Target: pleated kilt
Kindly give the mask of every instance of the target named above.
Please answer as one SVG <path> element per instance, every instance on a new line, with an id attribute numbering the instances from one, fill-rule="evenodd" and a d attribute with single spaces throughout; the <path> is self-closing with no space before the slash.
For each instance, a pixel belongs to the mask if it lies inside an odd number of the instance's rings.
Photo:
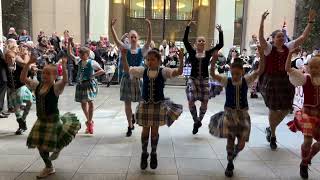
<path id="1" fill-rule="evenodd" d="M 189 78 L 187 83 L 186 92 L 187 97 L 188 101 L 198 101 L 205 102 L 209 100 L 210 94 L 209 81 L 208 79 L 204 79 L 200 80 L 199 79 Z"/>
<path id="2" fill-rule="evenodd" d="M 295 91 L 295 87 L 291 84 L 287 75 L 279 74 L 269 75 L 265 74 L 261 76 L 260 75 L 259 83 L 259 87 L 265 103 L 268 108 L 272 110 L 287 110 L 292 109 L 292 107 Z"/>
<path id="3" fill-rule="evenodd" d="M 176 104 L 168 99 L 165 100 L 158 103 L 149 103 L 144 101 L 140 101 L 139 105 L 137 106 L 135 114 L 137 123 L 141 126 L 146 127 L 152 126 L 150 127 L 161 126 L 166 125 L 170 127 L 173 123 L 173 122 L 179 118 L 183 111 L 183 106 L 179 104 Z"/>
<path id="4" fill-rule="evenodd" d="M 227 109 L 226 107 L 224 112 L 220 112 L 212 116 L 210 120 L 209 127 L 209 133 L 213 135 L 214 136 L 221 138 L 234 137 L 243 138 L 247 141 L 249 141 L 250 134 L 251 128 L 251 122 L 250 117 L 248 113 L 248 110 L 240 110 L 228 108 Z"/>
<path id="5" fill-rule="evenodd" d="M 77 84 L 76 86 L 75 99 L 76 102 L 85 102 L 92 101 L 96 98 L 98 91 L 98 86 L 96 81 L 94 80 L 90 80 L 86 81 L 82 81 L 82 82 Z"/>
<path id="6" fill-rule="evenodd" d="M 121 101 L 138 102 L 141 100 L 141 88 L 142 82 L 140 79 L 136 78 L 131 79 L 129 74 L 124 74 L 122 77 L 120 84 L 120 99 Z"/>
<path id="7" fill-rule="evenodd" d="M 17 89 L 13 89 L 9 88 L 7 92 L 8 93 L 8 97 L 9 103 L 11 107 L 16 107 L 22 105 L 24 102 L 31 101 L 32 103 L 33 99 L 32 94 L 30 90 L 25 86 L 23 86 Z"/>
<path id="8" fill-rule="evenodd" d="M 66 113 L 61 117 L 58 115 L 54 115 L 41 119 L 39 117 L 33 126 L 29 135 L 27 139 L 27 144 L 28 148 L 37 148 L 41 149 L 45 151 L 52 152 L 58 151 L 69 144 L 73 140 L 75 136 L 78 132 L 81 127 L 81 124 L 75 114 L 70 113 Z"/>
<path id="9" fill-rule="evenodd" d="M 320 141 L 320 108 L 319 106 L 317 107 L 303 107 L 301 111 L 297 111 L 295 114 L 295 116 L 294 120 L 287 123 L 287 126 L 288 124 L 290 130 L 294 132 L 299 131 L 301 131 L 302 132 L 304 136 L 309 136 L 314 138 L 315 140 Z"/>

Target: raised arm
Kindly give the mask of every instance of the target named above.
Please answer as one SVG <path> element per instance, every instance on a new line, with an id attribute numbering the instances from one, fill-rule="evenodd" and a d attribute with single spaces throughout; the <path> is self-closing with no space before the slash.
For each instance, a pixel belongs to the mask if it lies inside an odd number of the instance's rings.
<path id="1" fill-rule="evenodd" d="M 287 58 L 285 68 L 286 72 L 290 73 L 294 70 L 291 66 L 291 62 L 292 56 L 294 53 L 298 53 L 302 50 L 298 47 L 296 48 L 295 48 L 291 50 L 290 51 Z"/>
<path id="2" fill-rule="evenodd" d="M 29 53 L 28 55 L 25 55 L 25 62 L 27 62 L 24 66 L 22 71 L 20 75 L 20 81 L 25 84 L 29 86 L 30 88 L 32 83 L 33 80 L 30 79 L 26 76 L 28 76 L 28 72 L 31 64 L 36 63 L 37 59 L 33 54 L 30 59 Z"/>
<path id="3" fill-rule="evenodd" d="M 316 12 L 314 10 L 310 10 L 309 12 L 308 23 L 304 31 L 301 36 L 298 37 L 295 41 L 295 47 L 298 47 L 303 44 L 308 37 L 312 29 L 313 23 L 315 22 Z"/>
<path id="4" fill-rule="evenodd" d="M 68 78 L 67 65 L 67 60 L 68 60 L 66 56 L 64 56 L 63 58 L 62 56 L 62 60 L 61 64 L 62 62 L 63 75 L 63 79 L 62 79 L 58 81 L 54 84 L 54 91 L 56 96 L 59 96 L 63 91 L 65 87 L 68 82 Z"/>
<path id="5" fill-rule="evenodd" d="M 192 46 L 189 41 L 188 37 L 190 30 L 190 26 L 192 23 L 195 24 L 195 21 L 191 20 L 190 20 L 185 30 L 185 32 L 183 40 L 184 45 L 186 49 L 190 54 L 191 51 L 195 51 L 194 50 Z"/>
<path id="6" fill-rule="evenodd" d="M 211 70 L 210 75 L 211 73 L 212 78 L 220 82 L 222 82 L 223 78 L 222 76 L 216 74 L 215 70 L 216 66 L 216 62 L 218 59 L 218 51 L 214 51 L 212 55 L 211 66 Z"/>
<path id="7" fill-rule="evenodd" d="M 150 46 L 152 39 L 152 27 L 151 23 L 149 19 L 146 19 L 147 24 L 148 28 L 148 35 L 146 43 L 144 46 L 145 49 L 148 49 Z"/>
<path id="8" fill-rule="evenodd" d="M 172 76 L 173 77 L 181 75 L 183 73 L 183 69 L 184 63 L 183 65 L 184 55 L 183 53 L 180 49 L 179 51 L 179 68 L 177 68 L 173 71 Z"/>
<path id="9" fill-rule="evenodd" d="M 258 69 L 256 72 L 259 76 L 263 74 L 265 70 L 265 61 L 264 50 L 261 46 L 257 46 L 260 57 L 260 59 Z"/>
<path id="10" fill-rule="evenodd" d="M 121 51 L 121 63 L 123 67 L 124 72 L 127 72 L 128 74 L 129 70 L 129 66 L 127 60 L 127 50 L 124 48 L 122 48 Z"/>
<path id="11" fill-rule="evenodd" d="M 111 24 L 111 31 L 114 41 L 119 48 L 122 47 L 124 47 L 124 43 L 121 42 L 118 37 L 115 31 L 114 26 L 116 23 L 117 19 L 112 19 Z"/>
<path id="12" fill-rule="evenodd" d="M 268 45 L 267 42 L 264 37 L 264 24 L 265 20 L 270 13 L 267 11 L 265 11 L 262 16 L 259 30 L 259 37 L 260 47 L 261 45 L 262 49 L 265 49 L 267 46 Z"/>
<path id="13" fill-rule="evenodd" d="M 216 28 L 219 32 L 219 43 L 214 47 L 209 50 L 209 53 L 213 53 L 214 51 L 218 51 L 223 48 L 224 44 L 224 40 L 223 31 L 221 25 L 217 25 Z"/>

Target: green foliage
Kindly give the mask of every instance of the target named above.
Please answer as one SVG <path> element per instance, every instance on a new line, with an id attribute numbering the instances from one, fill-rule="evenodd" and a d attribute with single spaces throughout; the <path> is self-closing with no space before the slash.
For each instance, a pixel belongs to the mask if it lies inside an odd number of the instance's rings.
<path id="1" fill-rule="evenodd" d="M 314 9 L 317 13 L 316 22 L 314 23 L 312 31 L 307 41 L 303 44 L 303 48 L 309 51 L 310 53 L 315 48 L 320 48 L 320 18 L 319 20 L 320 14 L 320 0 L 297 0 L 296 11 L 296 20 L 295 25 L 296 23 L 295 32 L 295 38 L 302 34 L 308 22 L 308 14 L 310 9 Z"/>
<path id="2" fill-rule="evenodd" d="M 21 32 L 22 29 L 25 29 L 30 30 L 29 23 L 30 25 L 31 20 L 29 17 L 29 0 L 2 0 L 2 10 L 3 30 L 3 32 L 5 36 L 7 32 L 10 27 L 15 27 L 18 32 Z"/>

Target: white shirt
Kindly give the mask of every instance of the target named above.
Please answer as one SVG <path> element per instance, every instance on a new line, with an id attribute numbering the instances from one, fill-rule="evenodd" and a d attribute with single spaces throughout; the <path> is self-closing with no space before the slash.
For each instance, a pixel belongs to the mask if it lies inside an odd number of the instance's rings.
<path id="1" fill-rule="evenodd" d="M 136 67 L 130 67 L 129 72 L 130 75 L 135 78 L 142 78 L 145 70 L 147 68 L 140 66 Z M 166 68 L 166 67 L 162 69 L 162 75 L 164 79 L 168 79 L 172 78 L 172 75 L 175 69 L 176 68 Z M 150 78 L 154 78 L 158 75 L 157 72 L 158 71 L 149 71 L 149 74 Z"/>
<path id="2" fill-rule="evenodd" d="M 264 51 L 265 56 L 267 56 L 271 53 L 272 49 L 272 44 L 269 42 L 267 42 L 267 46 L 265 50 Z M 294 40 L 289 42 L 284 44 L 289 50 L 292 50 L 295 46 L 295 42 L 297 41 Z"/>

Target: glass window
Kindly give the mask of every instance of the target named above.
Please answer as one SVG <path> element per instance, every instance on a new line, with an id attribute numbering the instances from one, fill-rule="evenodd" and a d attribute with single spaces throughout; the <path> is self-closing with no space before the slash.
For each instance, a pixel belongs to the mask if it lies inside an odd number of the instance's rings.
<path id="1" fill-rule="evenodd" d="M 243 20 L 244 0 L 235 0 L 235 13 L 234 30 L 235 34 L 234 35 L 234 45 L 241 45 L 241 40 L 243 28 Z"/>
<path id="2" fill-rule="evenodd" d="M 164 2 L 164 0 L 152 0 L 152 18 L 155 19 L 163 19 Z M 165 18 L 168 19 L 170 18 L 170 0 L 166 0 L 166 13 Z"/>
<path id="3" fill-rule="evenodd" d="M 130 5 L 129 3 L 130 9 L 130 17 L 137 18 L 145 18 L 145 0 L 130 0 Z"/>
<path id="4" fill-rule="evenodd" d="M 177 0 L 177 8 L 176 6 L 177 12 L 177 20 L 188 20 L 192 18 L 193 4 L 193 0 Z"/>

